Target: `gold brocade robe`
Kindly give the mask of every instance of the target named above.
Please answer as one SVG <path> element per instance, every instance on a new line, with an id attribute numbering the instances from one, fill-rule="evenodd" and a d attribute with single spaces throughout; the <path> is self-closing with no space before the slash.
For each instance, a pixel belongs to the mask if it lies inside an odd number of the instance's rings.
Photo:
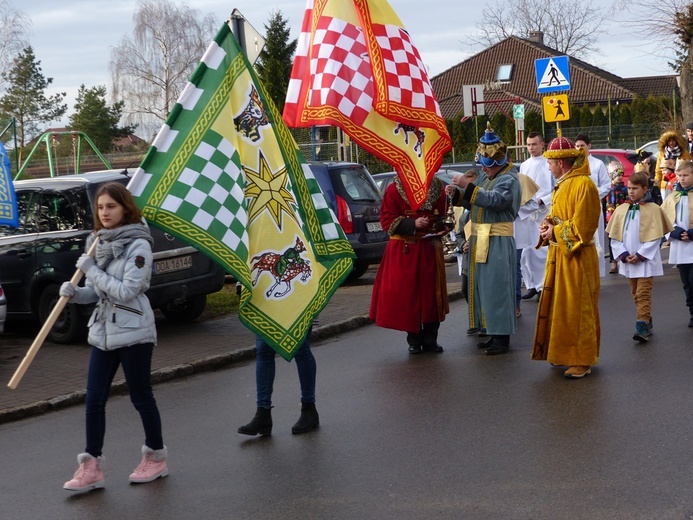
<path id="1" fill-rule="evenodd" d="M 554 240 L 550 242 L 547 258 L 544 285 L 540 298 L 536 322 L 532 359 L 548 361 L 555 364 L 570 366 L 590 366 L 597 363 L 600 344 L 600 327 L 598 301 L 600 286 L 599 264 L 593 238 L 599 223 L 601 205 L 597 189 L 590 177 L 587 162 L 578 158 L 575 166 L 558 181 L 552 199 L 551 213 L 546 217 L 554 223 Z"/>

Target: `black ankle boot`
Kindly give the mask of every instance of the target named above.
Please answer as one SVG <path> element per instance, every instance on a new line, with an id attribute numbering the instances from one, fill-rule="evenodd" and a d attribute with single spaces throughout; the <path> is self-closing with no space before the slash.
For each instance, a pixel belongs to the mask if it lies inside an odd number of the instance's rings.
<path id="1" fill-rule="evenodd" d="M 444 351 L 443 347 L 437 343 L 438 330 L 440 325 L 439 321 L 430 323 L 424 323 L 422 326 L 422 347 L 424 351 L 439 353 Z"/>
<path id="2" fill-rule="evenodd" d="M 258 435 L 267 436 L 271 435 L 272 426 L 271 409 L 267 408 L 258 407 L 255 415 L 251 422 L 238 428 L 238 433 L 248 435 Z"/>
<path id="3" fill-rule="evenodd" d="M 314 403 L 302 403 L 301 412 L 300 416 L 297 422 L 292 426 L 292 434 L 299 434 L 308 432 L 318 427 L 319 425 L 319 416 Z"/>
<path id="4" fill-rule="evenodd" d="M 484 349 L 492 347 L 494 340 L 493 335 L 486 340 L 477 343 L 477 347 L 481 349 Z"/>

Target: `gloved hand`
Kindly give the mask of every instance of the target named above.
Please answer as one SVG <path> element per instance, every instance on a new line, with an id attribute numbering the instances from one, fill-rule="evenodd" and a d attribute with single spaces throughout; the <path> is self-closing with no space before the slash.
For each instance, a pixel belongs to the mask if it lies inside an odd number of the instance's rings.
<path id="1" fill-rule="evenodd" d="M 672 232 L 670 234 L 670 238 L 676 239 L 677 240 L 681 240 L 681 237 L 682 233 L 686 231 L 682 228 L 678 226 L 676 226 Z"/>
<path id="2" fill-rule="evenodd" d="M 66 297 L 71 298 L 75 295 L 76 291 L 76 288 L 71 282 L 67 281 L 61 285 L 59 292 L 60 297 Z"/>
<path id="3" fill-rule="evenodd" d="M 95 261 L 92 257 L 86 254 L 82 254 L 78 259 L 76 263 L 76 267 L 81 270 L 86 274 L 90 268 L 96 265 Z"/>

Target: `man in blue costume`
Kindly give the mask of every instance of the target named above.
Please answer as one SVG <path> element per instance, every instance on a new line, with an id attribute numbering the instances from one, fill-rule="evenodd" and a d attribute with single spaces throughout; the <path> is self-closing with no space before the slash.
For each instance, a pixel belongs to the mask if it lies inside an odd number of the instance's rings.
<path id="1" fill-rule="evenodd" d="M 516 249 L 513 233 L 513 225 L 521 204 L 521 185 L 507 157 L 507 147 L 487 124 L 487 128 L 478 145 L 476 159 L 482 166 L 483 173 L 473 182 L 462 175 L 455 176 L 446 190 L 455 206 L 462 205 L 471 211 L 471 226 L 469 278 L 469 297 L 470 327 L 485 327 L 490 339 L 478 344 L 480 348 L 484 348 L 487 355 L 503 354 L 508 351 L 510 335 L 516 332 L 516 314 L 515 303 Z"/>

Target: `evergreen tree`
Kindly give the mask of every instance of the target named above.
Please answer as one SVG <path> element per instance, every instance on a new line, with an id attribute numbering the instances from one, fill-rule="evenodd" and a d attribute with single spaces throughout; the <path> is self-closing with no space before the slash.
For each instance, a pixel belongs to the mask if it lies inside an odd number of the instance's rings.
<path id="1" fill-rule="evenodd" d="M 598 102 L 594 109 L 592 121 L 592 125 L 595 127 L 600 126 L 604 126 L 608 125 L 608 119 L 603 110 L 600 104 Z"/>
<path id="2" fill-rule="evenodd" d="M 3 72 L 2 76 L 8 85 L 5 95 L 0 98 L 0 112 L 5 118 L 15 117 L 19 146 L 23 148 L 32 135 L 38 131 L 40 125 L 59 119 L 67 111 L 67 104 L 63 103 L 66 93 L 59 93 L 47 98 L 45 92 L 54 79 L 43 76 L 40 61 L 36 61 L 32 47 L 28 46 L 18 55 L 9 71 Z"/>
<path id="3" fill-rule="evenodd" d="M 106 86 L 97 86 L 87 89 L 83 83 L 79 89 L 74 108 L 75 112 L 70 118 L 70 124 L 71 128 L 85 133 L 93 142 L 99 150 L 105 152 L 110 151 L 114 138 L 133 134 L 134 128 L 130 126 L 119 129 L 118 125 L 124 108 L 124 101 L 119 101 L 110 106 L 106 103 Z"/>
<path id="4" fill-rule="evenodd" d="M 543 118 L 541 113 L 535 110 L 528 110 L 525 115 L 525 135 L 527 135 L 531 132 L 540 132 L 543 136 Z"/>
<path id="5" fill-rule="evenodd" d="M 632 99 L 630 109 L 631 107 L 632 123 L 633 125 L 637 125 L 646 124 L 645 103 L 643 99 L 637 96 Z"/>
<path id="6" fill-rule="evenodd" d="M 579 126 L 583 128 L 589 129 L 592 125 L 593 115 L 589 107 L 585 103 L 579 113 Z"/>
<path id="7" fill-rule="evenodd" d="M 290 30 L 288 26 L 288 19 L 283 18 L 281 11 L 277 11 L 272 14 L 268 24 L 264 25 L 266 32 L 266 43 L 255 64 L 255 68 L 269 95 L 279 112 L 282 114 L 293 63 L 293 58 L 297 45 L 297 39 L 289 42 Z"/>

